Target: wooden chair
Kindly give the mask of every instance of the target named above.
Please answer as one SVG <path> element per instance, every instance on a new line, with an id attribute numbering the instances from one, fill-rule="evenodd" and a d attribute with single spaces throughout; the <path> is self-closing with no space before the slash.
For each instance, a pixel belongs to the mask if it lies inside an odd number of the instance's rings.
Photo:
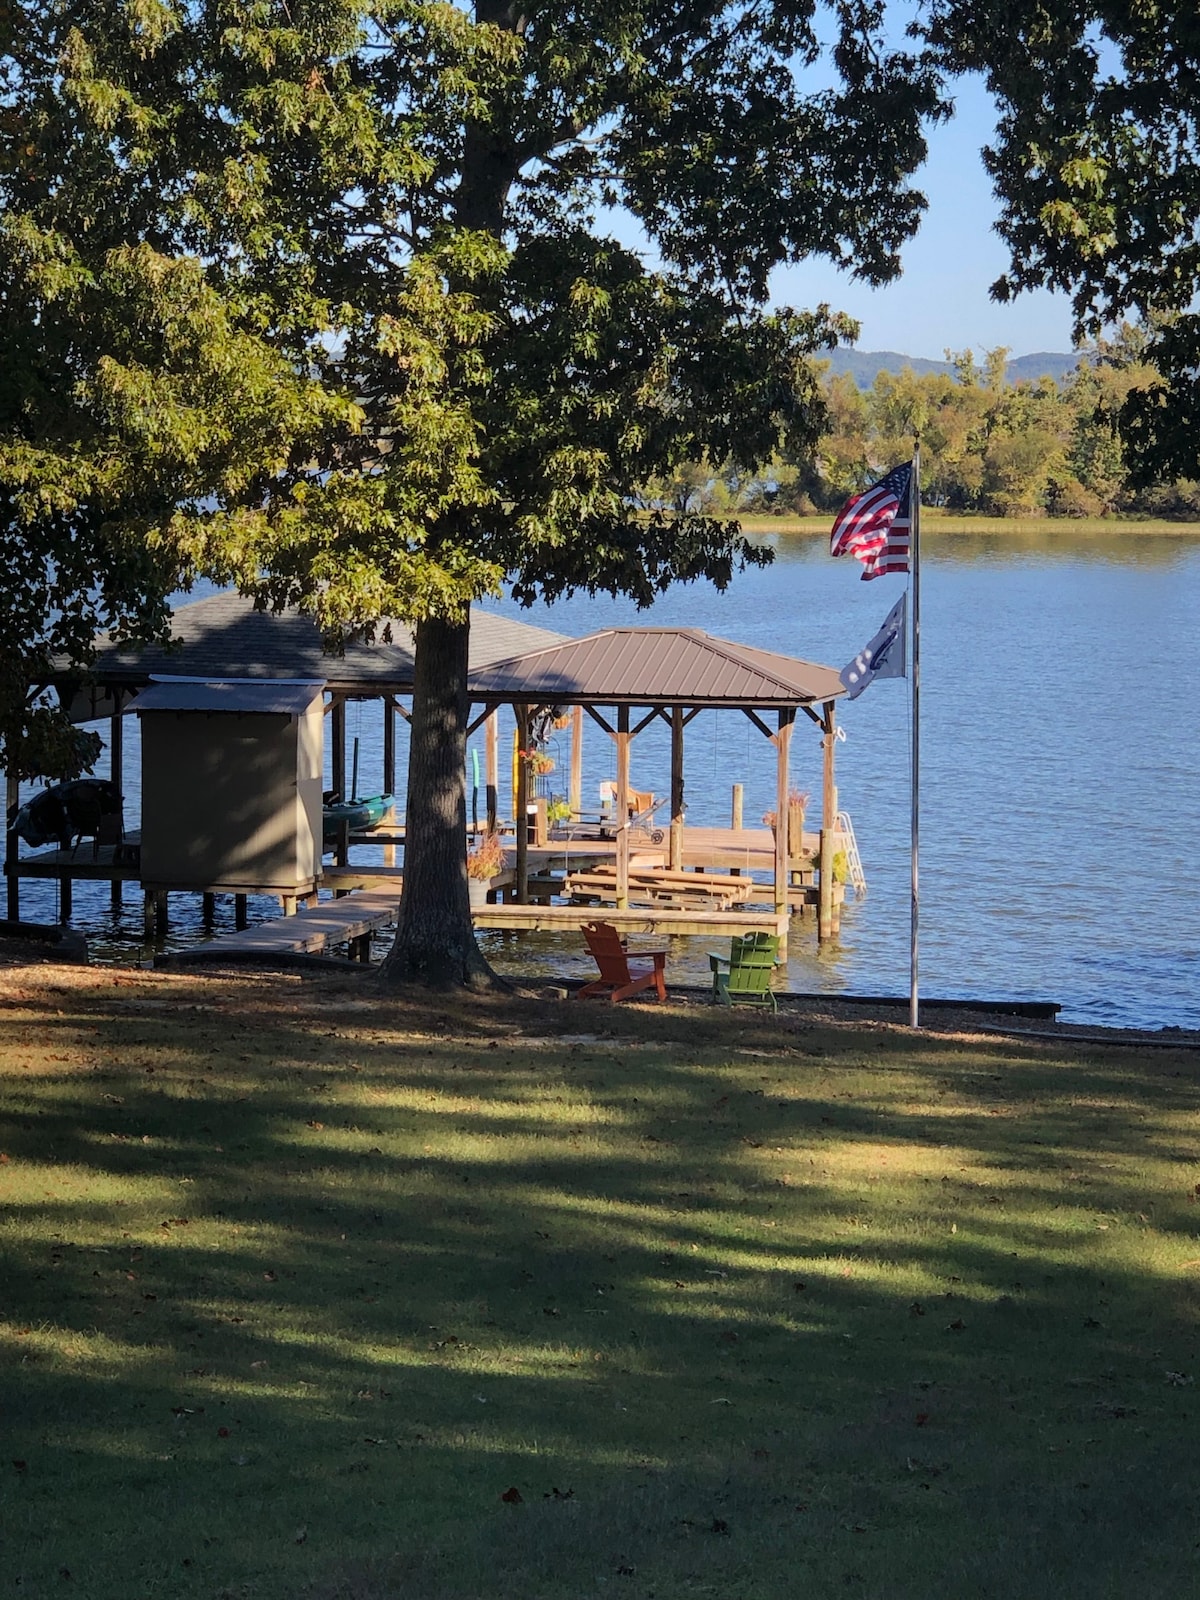
<path id="1" fill-rule="evenodd" d="M 655 988 L 659 1000 L 666 1000 L 665 969 L 666 949 L 639 951 L 638 955 L 650 958 L 652 966 L 631 965 L 629 955 L 614 926 L 603 921 L 584 925 L 583 931 L 588 950 L 596 961 L 600 974 L 599 978 L 583 986 L 577 993 L 576 998 L 605 995 L 612 1002 L 623 1000 L 650 988 Z"/>
<path id="2" fill-rule="evenodd" d="M 712 995 L 715 1003 L 726 1005 L 741 1002 L 770 1005 L 772 1011 L 777 1011 L 777 1002 L 771 987 L 771 980 L 777 957 L 779 944 L 779 936 L 763 932 L 754 932 L 732 938 L 730 955 L 726 957 L 714 952 L 708 953 L 713 976 Z"/>

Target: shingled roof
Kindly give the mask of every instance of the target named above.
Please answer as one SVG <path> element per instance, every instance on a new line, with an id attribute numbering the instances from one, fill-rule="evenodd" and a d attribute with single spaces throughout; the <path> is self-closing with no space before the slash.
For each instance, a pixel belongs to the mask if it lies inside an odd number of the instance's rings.
<path id="1" fill-rule="evenodd" d="M 414 645 L 411 627 L 393 621 L 391 643 L 382 643 L 382 622 L 374 644 L 350 643 L 341 657 L 323 653 L 319 632 L 312 618 L 292 610 L 279 614 L 255 611 L 252 602 L 236 594 L 224 593 L 179 607 L 172 620 L 173 647 L 138 647 L 101 641 L 92 677 L 98 687 L 131 688 L 148 684 L 152 677 L 164 675 L 202 679 L 320 679 L 335 693 L 370 696 L 411 691 Z M 472 669 L 562 640 L 566 636 L 473 607 L 471 615 L 470 664 Z"/>
<path id="2" fill-rule="evenodd" d="M 835 669 L 711 636 L 698 628 L 612 628 L 578 639 L 565 640 L 481 668 L 471 674 L 470 691 L 476 701 L 538 704 L 649 705 L 669 704 L 761 708 L 789 707 L 833 700 L 845 692 Z"/>

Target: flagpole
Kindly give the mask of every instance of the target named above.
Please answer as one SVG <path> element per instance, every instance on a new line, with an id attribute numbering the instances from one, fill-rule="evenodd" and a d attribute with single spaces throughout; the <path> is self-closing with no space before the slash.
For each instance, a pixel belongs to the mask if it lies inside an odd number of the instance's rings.
<path id="1" fill-rule="evenodd" d="M 912 717 L 911 746 L 911 934 L 910 957 L 910 1027 L 919 1028 L 919 809 L 920 733 L 919 708 L 920 671 L 920 442 L 917 436 L 914 441 L 910 495 L 911 544 L 912 560 L 911 675 Z"/>

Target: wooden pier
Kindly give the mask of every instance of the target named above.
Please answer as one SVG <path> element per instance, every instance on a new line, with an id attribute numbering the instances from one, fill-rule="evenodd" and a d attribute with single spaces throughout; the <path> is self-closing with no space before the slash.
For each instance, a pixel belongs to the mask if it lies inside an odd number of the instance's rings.
<path id="1" fill-rule="evenodd" d="M 349 944 L 351 960 L 368 961 L 371 934 L 395 922 L 399 896 L 394 889 L 362 890 L 218 937 L 184 952 L 165 953 L 157 957 L 155 965 L 168 965 L 182 961 L 263 958 L 292 954 L 324 954 L 333 946 Z"/>
<path id="2" fill-rule="evenodd" d="M 775 904 L 773 884 L 764 880 L 774 868 L 776 845 L 770 829 L 694 828 L 684 830 L 680 867 L 671 868 L 669 848 L 638 837 L 629 843 L 627 905 L 617 905 L 617 839 L 554 838 L 526 849 L 527 899 L 516 901 L 517 875 L 511 866 L 491 881 L 487 904 L 471 908 L 475 927 L 488 930 L 578 932 L 588 921 L 607 920 L 624 934 L 719 937 L 761 930 L 779 935 L 785 948 L 791 917 L 816 907 L 818 892 L 808 854 L 792 862 L 785 911 Z M 333 947 L 349 945 L 351 959 L 368 960 L 371 934 L 394 924 L 403 882 L 402 866 L 383 864 L 324 863 L 320 887 L 334 890 L 336 898 L 314 901 L 313 893 L 282 897 L 283 915 L 247 927 L 247 888 L 219 885 L 203 894 L 209 912 L 217 892 L 235 894 L 237 929 L 184 952 L 161 954 L 158 961 L 244 959 L 325 953 Z M 125 883 L 138 884 L 145 896 L 147 938 L 167 933 L 167 893 L 198 890 L 140 883 L 139 870 L 127 851 L 86 845 L 75 851 L 51 849 L 9 863 L 10 885 L 18 878 L 58 880 L 63 921 L 70 917 L 73 881 L 109 881 L 116 897 Z M 386 838 L 365 833 L 352 842 L 403 848 L 402 830 L 389 829 Z M 815 855 L 818 842 L 815 834 L 803 842 Z M 833 899 L 840 906 L 843 890 L 836 884 Z"/>

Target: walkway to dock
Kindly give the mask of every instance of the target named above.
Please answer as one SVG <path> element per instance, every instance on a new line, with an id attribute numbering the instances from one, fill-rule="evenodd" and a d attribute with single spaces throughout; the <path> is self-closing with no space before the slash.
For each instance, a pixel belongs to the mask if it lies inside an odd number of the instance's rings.
<path id="1" fill-rule="evenodd" d="M 208 960 L 216 962 L 229 957 L 243 959 L 257 955 L 267 958 L 291 954 L 323 954 L 332 946 L 349 943 L 352 959 L 369 960 L 369 935 L 395 922 L 399 902 L 396 887 L 363 890 L 320 903 L 289 916 L 281 916 L 232 933 L 221 935 L 189 950 L 162 954 L 156 958 L 155 965 Z"/>

